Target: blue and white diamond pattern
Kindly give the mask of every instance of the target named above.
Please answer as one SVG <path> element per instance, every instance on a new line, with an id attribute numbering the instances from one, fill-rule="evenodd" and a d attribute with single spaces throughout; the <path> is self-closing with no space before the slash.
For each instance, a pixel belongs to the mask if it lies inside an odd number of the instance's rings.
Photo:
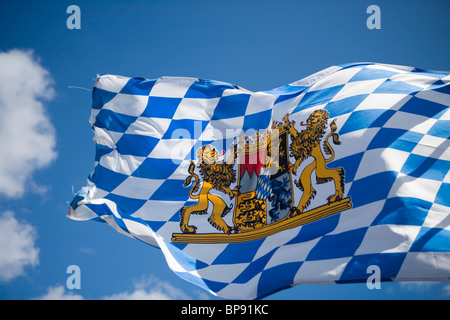
<path id="1" fill-rule="evenodd" d="M 105 221 L 120 232 L 161 248 L 170 266 L 178 275 L 220 296 L 235 299 L 251 299 L 264 297 L 278 290 L 302 283 L 338 283 L 366 281 L 368 265 L 380 266 L 382 279 L 388 281 L 448 280 L 450 276 L 450 229 L 448 221 L 450 212 L 450 77 L 448 73 L 375 63 L 357 63 L 332 67 L 292 84 L 266 92 L 252 92 L 227 83 L 191 78 L 167 77 L 151 80 L 108 75 L 100 77 L 95 84 L 90 122 L 94 131 L 96 148 L 95 167 L 85 186 L 72 201 L 68 216 L 73 219 Z M 243 243 L 197 244 L 170 243 L 171 234 L 179 229 L 179 208 L 189 204 L 189 188 L 183 187 L 190 160 L 195 160 L 196 151 L 201 145 L 212 144 L 224 151 L 238 134 L 249 129 L 264 130 L 287 114 L 298 123 L 305 120 L 311 112 L 320 108 L 326 109 L 338 125 L 342 145 L 335 149 L 336 155 L 332 165 L 345 168 L 346 195 L 352 198 L 352 209 L 306 225 L 286 230 L 262 239 Z M 258 196 L 264 198 L 268 191 L 266 177 L 262 175 Z"/>

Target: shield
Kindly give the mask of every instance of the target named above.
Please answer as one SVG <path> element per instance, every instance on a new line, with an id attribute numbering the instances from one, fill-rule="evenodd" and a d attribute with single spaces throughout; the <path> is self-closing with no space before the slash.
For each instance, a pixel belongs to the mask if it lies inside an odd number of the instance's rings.
<path id="1" fill-rule="evenodd" d="M 288 133 L 284 124 L 266 131 L 262 134 L 257 133 L 251 138 L 241 137 L 238 146 L 238 182 L 240 193 L 237 197 L 234 210 L 233 223 L 240 232 L 245 232 L 264 228 L 275 222 L 285 219 L 288 215 L 294 203 L 294 192 L 289 165 L 289 147 Z"/>

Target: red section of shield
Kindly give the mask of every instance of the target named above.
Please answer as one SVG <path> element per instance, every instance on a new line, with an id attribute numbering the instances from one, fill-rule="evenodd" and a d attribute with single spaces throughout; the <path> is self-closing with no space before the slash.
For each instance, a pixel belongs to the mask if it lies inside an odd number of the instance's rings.
<path id="1" fill-rule="evenodd" d="M 244 154 L 240 155 L 240 171 L 239 169 L 241 179 L 244 174 L 246 170 L 251 178 L 254 172 L 255 172 L 258 177 L 260 174 L 261 168 L 263 167 L 265 160 L 266 150 L 262 149 L 261 151 L 249 154 Z"/>

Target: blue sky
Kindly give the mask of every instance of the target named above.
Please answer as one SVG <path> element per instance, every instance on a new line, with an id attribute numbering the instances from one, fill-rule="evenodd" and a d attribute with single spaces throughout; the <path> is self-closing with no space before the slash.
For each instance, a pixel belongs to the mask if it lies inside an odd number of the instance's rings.
<path id="1" fill-rule="evenodd" d="M 157 249 L 119 234 L 107 225 L 93 222 L 75 222 L 66 217 L 68 205 L 76 191 L 86 184 L 86 178 L 93 168 L 94 156 L 93 134 L 88 123 L 91 103 L 91 90 L 96 74 L 115 74 L 132 77 L 156 78 L 162 76 L 185 76 L 226 81 L 253 91 L 267 90 L 293 82 L 332 65 L 364 61 L 397 64 L 450 72 L 450 5 L 448 1 L 283 1 L 162 1 L 1 1 L 0 6 L 0 118 L 0 140 L 5 158 L 0 163 L 0 222 L 0 299 L 82 298 L 87 299 L 167 298 L 174 299 L 217 299 L 201 289 L 179 278 L 168 267 L 161 252 Z M 380 290 L 369 290 L 365 284 L 325 285 L 302 285 L 271 295 L 268 299 L 450 299 L 450 286 L 444 283 L 382 283 Z M 77 4 L 81 10 L 81 30 L 69 30 L 66 26 L 67 6 Z M 369 30 L 366 25 L 368 5 L 377 4 L 381 10 L 381 30 Z M 81 270 L 81 289 L 66 288 L 67 268 L 76 264 Z M 18 89 L 14 84 L 14 79 L 29 79 Z M 17 133 L 11 136 L 5 128 Z"/>

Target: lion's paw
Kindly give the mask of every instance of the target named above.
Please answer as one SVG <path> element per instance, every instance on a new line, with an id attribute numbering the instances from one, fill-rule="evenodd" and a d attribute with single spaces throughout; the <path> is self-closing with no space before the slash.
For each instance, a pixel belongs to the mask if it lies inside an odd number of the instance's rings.
<path id="1" fill-rule="evenodd" d="M 195 226 L 187 226 L 183 228 L 181 228 L 181 229 L 183 233 L 188 234 L 195 234 L 197 229 L 197 227 Z"/>

